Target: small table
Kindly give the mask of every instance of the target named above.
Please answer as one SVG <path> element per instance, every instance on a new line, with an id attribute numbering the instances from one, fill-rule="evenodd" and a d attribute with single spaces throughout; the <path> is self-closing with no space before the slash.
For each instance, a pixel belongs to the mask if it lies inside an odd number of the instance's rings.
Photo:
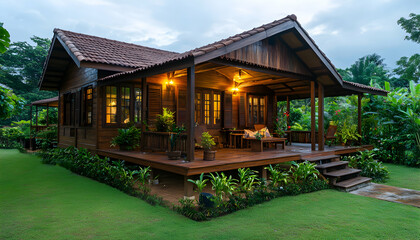
<path id="1" fill-rule="evenodd" d="M 243 139 L 244 134 L 242 133 L 230 133 L 230 137 L 229 135 L 230 141 L 229 140 L 230 145 L 228 145 L 232 148 L 237 148 L 237 141 L 239 138 L 240 144 L 240 148 L 243 148 L 243 141 L 244 137 Z"/>
<path id="2" fill-rule="evenodd" d="M 267 137 L 265 138 L 258 139 L 254 138 L 244 138 L 247 140 L 251 143 L 251 149 L 252 151 L 263 152 L 263 147 L 264 143 L 276 143 L 274 144 L 280 143 L 282 144 L 282 148 L 284 151 L 285 147 L 286 138 Z"/>

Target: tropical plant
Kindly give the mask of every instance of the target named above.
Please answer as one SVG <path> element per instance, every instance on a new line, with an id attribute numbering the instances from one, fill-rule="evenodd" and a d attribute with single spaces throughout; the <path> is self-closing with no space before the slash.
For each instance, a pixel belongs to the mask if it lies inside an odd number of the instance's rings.
<path id="1" fill-rule="evenodd" d="M 356 124 L 348 124 L 348 122 L 346 120 L 342 125 L 338 127 L 337 133 L 336 133 L 339 140 L 340 141 L 344 144 L 347 144 L 352 141 L 357 141 L 361 136 L 358 132 Z"/>
<path id="2" fill-rule="evenodd" d="M 163 113 L 157 115 L 156 124 L 156 130 L 159 132 L 170 132 L 175 124 L 175 112 L 173 112 L 166 108 L 163 108 Z"/>
<path id="3" fill-rule="evenodd" d="M 257 173 L 259 172 L 252 170 L 249 168 L 241 168 L 239 169 L 238 170 L 238 175 L 239 179 L 237 188 L 238 192 L 245 193 L 252 191 L 253 191 L 254 187 L 260 184 Z"/>
<path id="4" fill-rule="evenodd" d="M 207 185 L 206 182 L 210 179 L 204 179 L 204 173 L 201 173 L 200 178 L 196 180 L 188 179 L 188 181 L 194 184 L 195 184 L 196 188 L 196 191 L 200 194 Z"/>
<path id="5" fill-rule="evenodd" d="M 320 175 L 319 171 L 315 168 L 316 164 L 305 161 L 306 162 L 299 163 L 293 162 L 291 167 L 289 171 L 290 176 L 294 183 L 309 182 L 318 179 L 319 175 Z"/>
<path id="6" fill-rule="evenodd" d="M 134 125 L 130 127 L 125 129 L 118 129 L 118 135 L 112 139 L 111 144 L 113 147 L 118 145 L 122 150 L 132 150 L 138 146 L 139 146 L 140 141 L 141 137 L 141 130 L 137 129 Z"/>
<path id="7" fill-rule="evenodd" d="M 287 126 L 287 117 L 289 117 L 289 112 L 285 111 L 287 112 L 284 111 L 285 106 L 281 102 L 277 102 L 277 111 L 274 122 L 275 127 L 274 128 L 274 132 L 278 134 L 281 138 L 284 134 L 286 129 L 290 128 L 290 126 Z"/>
<path id="8" fill-rule="evenodd" d="M 343 160 L 349 161 L 349 166 L 353 168 L 357 168 L 362 170 L 361 175 L 366 177 L 370 177 L 375 182 L 385 182 L 389 177 L 389 172 L 387 168 L 380 162 L 375 159 L 377 150 L 379 149 L 375 149 L 370 151 L 361 151 L 357 154 L 352 156 L 347 156 L 342 159 Z"/>
<path id="9" fill-rule="evenodd" d="M 139 167 L 139 170 L 135 171 L 135 175 L 137 175 L 138 176 L 136 182 L 137 180 L 140 184 L 140 190 L 146 193 L 150 192 L 150 188 L 148 186 L 149 180 L 151 175 L 151 171 L 150 166 L 146 167 Z"/>
<path id="10" fill-rule="evenodd" d="M 210 132 L 203 132 L 201 138 L 201 145 L 205 151 L 207 151 L 212 150 L 210 149 L 217 144 L 214 142 L 214 138 L 208 133 Z"/>
<path id="11" fill-rule="evenodd" d="M 3 23 L 0 22 L 0 54 L 5 52 L 9 46 L 10 42 L 10 35 L 8 31 L 3 27 Z"/>
<path id="12" fill-rule="evenodd" d="M 174 126 L 170 135 L 170 141 L 171 151 L 174 151 L 176 146 L 176 144 L 179 138 L 181 133 L 185 132 L 185 127 L 183 126 L 179 127 L 175 125 Z"/>
<path id="13" fill-rule="evenodd" d="M 223 172 L 219 174 L 217 171 L 215 174 L 211 173 L 209 174 L 211 185 L 212 183 L 212 188 L 215 192 L 216 198 L 218 201 L 218 205 L 222 202 L 224 197 L 229 196 L 233 194 L 236 188 L 236 184 L 237 180 L 232 178 L 232 176 L 227 177 Z"/>
<path id="14" fill-rule="evenodd" d="M 271 164 L 267 167 L 265 167 L 269 172 L 270 177 L 269 178 L 271 182 L 268 184 L 273 188 L 280 187 L 280 186 L 288 183 L 289 175 L 288 173 L 281 170 L 277 167 L 273 167 Z"/>

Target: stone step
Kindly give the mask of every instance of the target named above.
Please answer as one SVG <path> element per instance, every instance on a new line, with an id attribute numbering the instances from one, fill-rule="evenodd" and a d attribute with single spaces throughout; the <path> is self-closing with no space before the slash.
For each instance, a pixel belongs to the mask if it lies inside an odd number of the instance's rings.
<path id="1" fill-rule="evenodd" d="M 337 162 L 332 162 L 318 165 L 315 167 L 319 170 L 320 170 L 336 167 L 346 165 L 348 164 L 348 161 L 335 161 Z"/>
<path id="2" fill-rule="evenodd" d="M 326 161 L 330 161 L 339 160 L 340 156 L 338 155 L 328 155 L 324 156 L 320 156 L 314 157 L 302 158 L 302 160 L 314 163 L 318 162 L 322 162 L 321 163 Z"/>
<path id="3" fill-rule="evenodd" d="M 346 189 L 354 189 L 359 185 L 365 184 L 370 182 L 371 180 L 371 178 L 358 176 L 358 177 L 335 183 L 334 186 Z"/>
<path id="4" fill-rule="evenodd" d="M 345 168 L 347 169 L 343 169 L 329 172 L 325 173 L 324 172 L 324 176 L 328 177 L 339 178 L 345 176 L 356 174 L 361 172 L 361 170 L 357 169 L 349 168 Z"/>

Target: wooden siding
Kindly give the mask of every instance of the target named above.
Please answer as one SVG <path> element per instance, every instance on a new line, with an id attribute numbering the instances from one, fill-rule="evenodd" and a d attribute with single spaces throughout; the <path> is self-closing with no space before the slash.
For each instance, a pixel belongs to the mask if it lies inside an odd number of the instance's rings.
<path id="1" fill-rule="evenodd" d="M 275 68 L 279 70 L 301 74 L 307 75 L 311 75 L 311 73 L 304 64 L 300 61 L 292 50 L 278 37 L 275 36 L 270 38 L 262 40 L 237 50 L 229 53 L 223 56 L 223 57 L 247 62 L 268 67 Z"/>

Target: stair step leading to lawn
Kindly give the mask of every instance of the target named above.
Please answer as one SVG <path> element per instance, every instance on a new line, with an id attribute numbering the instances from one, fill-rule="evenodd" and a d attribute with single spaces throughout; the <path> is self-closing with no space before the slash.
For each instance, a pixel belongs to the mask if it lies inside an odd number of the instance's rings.
<path id="1" fill-rule="evenodd" d="M 343 166 L 348 164 L 348 161 L 335 161 L 337 162 L 332 162 L 318 165 L 315 167 L 319 170 L 326 169 L 334 167 Z"/>
<path id="2" fill-rule="evenodd" d="M 333 160 L 338 159 L 341 157 L 338 155 L 329 155 L 325 156 L 319 156 L 315 157 L 303 158 L 302 160 L 314 163 L 318 162 L 322 162 L 321 163 L 328 160 L 329 161 L 335 161 Z"/>
<path id="3" fill-rule="evenodd" d="M 343 169 L 329 172 L 323 174 L 328 177 L 332 177 L 337 178 L 349 175 L 356 174 L 361 172 L 361 170 L 357 169 L 349 168 L 345 168 L 347 169 Z"/>
<path id="4" fill-rule="evenodd" d="M 359 177 L 354 178 L 339 182 L 334 184 L 334 186 L 341 188 L 342 188 L 348 191 L 355 190 L 355 187 L 359 187 L 363 186 L 371 181 L 371 178 L 358 176 Z"/>

